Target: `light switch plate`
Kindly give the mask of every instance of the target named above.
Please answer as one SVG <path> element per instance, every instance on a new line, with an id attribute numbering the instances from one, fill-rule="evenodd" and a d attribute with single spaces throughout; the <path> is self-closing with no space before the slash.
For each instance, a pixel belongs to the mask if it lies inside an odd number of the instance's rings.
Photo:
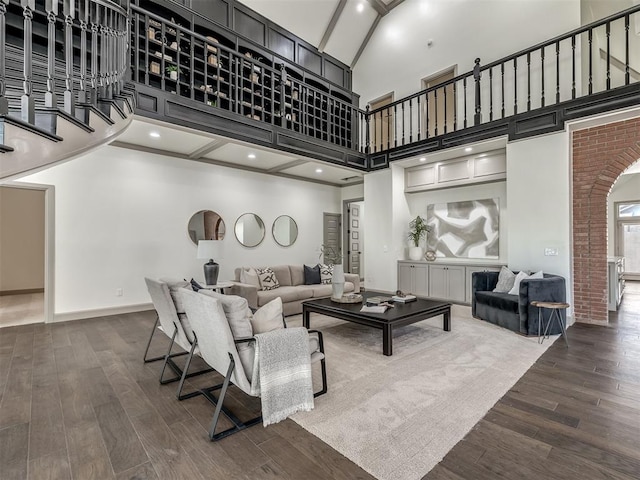
<path id="1" fill-rule="evenodd" d="M 558 256 L 558 249 L 556 248 L 545 248 L 545 253 L 544 251 L 545 256 Z"/>

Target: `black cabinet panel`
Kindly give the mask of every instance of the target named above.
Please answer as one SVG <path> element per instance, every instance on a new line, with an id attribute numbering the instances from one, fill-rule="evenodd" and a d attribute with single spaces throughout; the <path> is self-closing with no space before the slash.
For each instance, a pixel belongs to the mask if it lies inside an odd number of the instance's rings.
<path id="1" fill-rule="evenodd" d="M 191 8 L 195 11 L 203 16 L 212 20 L 222 25 L 226 26 L 230 26 L 229 15 L 229 3 L 223 0 L 191 0 Z"/>
<path id="2" fill-rule="evenodd" d="M 269 29 L 269 49 L 290 60 L 295 61 L 295 41 L 276 31 L 272 29 Z"/>
<path id="3" fill-rule="evenodd" d="M 265 45 L 265 24 L 263 23 L 237 8 L 234 9 L 235 25 L 234 31 L 239 34 L 262 45 Z"/>
<path id="4" fill-rule="evenodd" d="M 341 86 L 346 87 L 345 82 L 345 77 L 343 68 L 326 59 L 325 60 L 325 66 L 324 77 L 328 80 L 336 84 Z"/>
<path id="5" fill-rule="evenodd" d="M 315 73 L 322 76 L 322 58 L 319 54 L 315 53 L 301 45 L 299 45 L 298 63 L 302 66 Z"/>

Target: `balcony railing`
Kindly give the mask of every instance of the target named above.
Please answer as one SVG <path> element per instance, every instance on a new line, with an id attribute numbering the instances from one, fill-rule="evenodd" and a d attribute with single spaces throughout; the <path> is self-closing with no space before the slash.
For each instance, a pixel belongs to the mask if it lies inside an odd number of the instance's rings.
<path id="1" fill-rule="evenodd" d="M 273 125 L 352 150 L 363 150 L 366 142 L 365 112 L 353 105 L 350 98 L 342 98 L 319 83 L 304 77 L 297 71 L 287 68 L 276 60 L 263 59 L 255 49 L 238 44 L 214 31 L 200 33 L 136 6 L 132 6 L 132 55 L 131 60 L 132 80 L 137 83 L 160 89 L 178 96 L 257 121 Z"/>
<path id="2" fill-rule="evenodd" d="M 436 86 L 421 91 L 368 112 L 366 118 L 369 124 L 365 152 L 371 154 L 385 151 L 522 114 L 640 82 L 640 19 L 639 5 L 483 66 L 477 58 L 474 69 Z"/>
<path id="3" fill-rule="evenodd" d="M 112 99 L 119 94 L 123 86 L 128 65 L 127 57 L 128 23 L 128 2 L 117 2 L 106 0 L 47 0 L 40 2 L 33 0 L 0 0 L 0 115 L 9 115 L 31 125 L 35 125 L 37 109 L 59 110 L 74 118 L 82 116 L 76 111 L 77 107 L 96 106 L 99 100 Z"/>

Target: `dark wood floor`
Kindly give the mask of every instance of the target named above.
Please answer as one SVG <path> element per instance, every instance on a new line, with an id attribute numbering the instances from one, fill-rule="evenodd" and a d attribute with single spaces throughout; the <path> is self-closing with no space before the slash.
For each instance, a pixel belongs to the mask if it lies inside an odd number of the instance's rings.
<path id="1" fill-rule="evenodd" d="M 271 479 L 368 479 L 372 477 L 290 420 L 266 428 L 254 427 L 215 444 L 206 441 L 206 432 L 213 407 L 201 397 L 179 402 L 174 398 L 174 385 L 160 386 L 157 381 L 159 364 L 142 365 L 141 355 L 154 319 L 150 312 L 48 325 L 34 325 L 0 329 L 0 479 L 9 479 Z M 624 309 L 610 328 L 580 325 L 570 328 L 570 350 L 557 341 L 429 475 L 427 479 L 640 479 L 640 289 L 636 295 L 625 295 Z M 259 410 L 259 403 L 236 391 L 231 396 L 233 407 L 248 416 Z M 214 383 L 218 379 L 210 373 L 191 382 L 190 388 Z"/>

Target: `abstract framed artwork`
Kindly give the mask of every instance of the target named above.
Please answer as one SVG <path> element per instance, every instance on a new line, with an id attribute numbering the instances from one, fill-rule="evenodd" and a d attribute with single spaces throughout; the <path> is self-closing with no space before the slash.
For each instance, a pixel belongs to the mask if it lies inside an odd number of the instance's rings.
<path id="1" fill-rule="evenodd" d="M 427 237 L 427 249 L 435 252 L 438 257 L 459 258 L 499 259 L 499 198 L 490 199 L 463 201 L 427 205 L 427 223 L 432 228 Z"/>

